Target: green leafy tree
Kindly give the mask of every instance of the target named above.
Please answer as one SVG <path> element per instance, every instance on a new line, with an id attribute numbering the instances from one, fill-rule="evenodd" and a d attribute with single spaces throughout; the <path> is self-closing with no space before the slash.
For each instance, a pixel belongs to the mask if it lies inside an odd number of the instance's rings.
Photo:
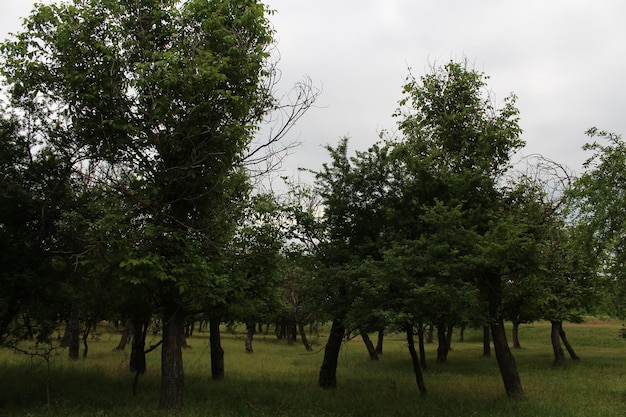
<path id="1" fill-rule="evenodd" d="M 14 41 L 4 42 L 2 72 L 9 87 L 10 104 L 17 114 L 28 114 L 38 138 L 71 160 L 73 171 L 105 187 L 124 201 L 124 206 L 132 210 L 123 234 L 110 225 L 114 241 L 120 237 L 131 248 L 119 262 L 121 280 L 140 286 L 158 299 L 163 323 L 161 409 L 180 409 L 183 405 L 183 369 L 181 347 L 186 314 L 199 296 L 210 296 L 212 281 L 217 275 L 212 265 L 232 237 L 237 214 L 232 202 L 243 198 L 249 190 L 243 164 L 254 134 L 267 111 L 277 106 L 267 79 L 272 77 L 266 63 L 272 38 L 266 7 L 254 1 L 121 1 L 102 0 L 38 6 Z"/>
<path id="2" fill-rule="evenodd" d="M 467 68 L 466 64 L 452 62 L 434 69 L 432 73 L 417 79 L 410 77 L 404 88 L 405 96 L 396 115 L 400 119 L 399 126 L 407 146 L 407 153 L 413 161 L 428 160 L 427 164 L 412 164 L 417 168 L 423 165 L 426 169 L 416 169 L 415 177 L 423 173 L 438 180 L 433 182 L 430 194 L 449 207 L 459 206 L 465 231 L 471 231 L 476 237 L 470 248 L 466 275 L 477 285 L 488 307 L 488 314 L 496 355 L 507 394 L 513 397 L 523 396 L 523 390 L 514 359 L 505 336 L 501 308 L 503 283 L 510 264 L 505 261 L 512 250 L 525 236 L 523 228 L 515 224 L 511 216 L 506 214 L 506 207 L 499 181 L 509 167 L 511 154 L 523 145 L 514 96 L 507 97 L 500 108 L 496 108 L 491 97 L 485 90 L 487 77 L 482 73 Z"/>

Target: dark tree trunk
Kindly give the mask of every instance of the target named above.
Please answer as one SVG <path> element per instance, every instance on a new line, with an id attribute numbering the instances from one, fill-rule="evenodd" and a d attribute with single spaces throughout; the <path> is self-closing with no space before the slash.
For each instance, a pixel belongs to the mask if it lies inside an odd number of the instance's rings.
<path id="1" fill-rule="evenodd" d="M 245 349 L 246 353 L 253 353 L 253 339 L 255 332 L 255 330 L 256 326 L 254 322 L 249 322 L 247 323 L 246 324 L 246 328 Z"/>
<path id="2" fill-rule="evenodd" d="M 512 331 L 512 336 L 513 348 L 517 349 L 521 349 L 521 345 L 519 341 L 519 327 L 520 323 L 517 321 L 513 321 L 512 324 L 513 324 Z"/>
<path id="3" fill-rule="evenodd" d="M 88 338 L 90 333 L 92 329 L 91 321 L 87 321 L 89 322 L 85 323 L 85 327 L 82 333 L 83 351 L 83 358 L 86 358 L 88 353 Z"/>
<path id="4" fill-rule="evenodd" d="M 161 388 L 159 408 L 162 410 L 182 410 L 183 406 L 184 386 L 184 372 L 182 356 L 182 346 L 184 339 L 185 315 L 179 306 L 172 302 L 165 305 L 163 312 L 163 324 L 161 366 Z"/>
<path id="5" fill-rule="evenodd" d="M 312 351 L 312 347 L 308 340 L 307 336 L 306 335 L 306 330 L 303 322 L 302 321 L 298 321 L 298 328 L 302 342 L 304 346 L 307 351 Z"/>
<path id="6" fill-rule="evenodd" d="M 69 319 L 67 323 L 66 334 L 67 332 L 67 341 L 69 349 L 69 358 L 76 361 L 79 357 L 80 345 L 80 329 L 79 312 L 77 307 L 74 303 L 71 310 Z"/>
<path id="7" fill-rule="evenodd" d="M 331 389 L 336 387 L 336 374 L 338 357 L 345 331 L 345 327 L 340 319 L 335 318 L 332 323 L 331 330 L 325 349 L 323 361 L 320 370 L 318 383 L 321 388 L 326 389 Z"/>
<path id="8" fill-rule="evenodd" d="M 426 339 L 426 343 L 430 344 L 434 342 L 434 327 L 433 323 L 430 323 L 428 327 L 428 330 Z"/>
<path id="9" fill-rule="evenodd" d="M 491 325 L 491 329 L 496 357 L 507 395 L 512 398 L 523 398 L 524 392 L 519 375 L 514 357 L 508 345 L 503 321 L 501 319 Z"/>
<path id="10" fill-rule="evenodd" d="M 131 321 L 132 336 L 131 351 L 129 366 L 130 372 L 135 372 L 135 376 L 133 384 L 133 395 L 137 395 L 139 376 L 145 374 L 147 368 L 146 363 L 145 341 L 149 324 L 149 319 L 144 319 L 136 318 Z"/>
<path id="11" fill-rule="evenodd" d="M 427 392 L 423 379 L 422 366 L 419 359 L 414 345 L 414 341 L 413 326 L 408 324 L 406 327 L 407 339 L 409 351 L 412 361 L 413 368 L 416 379 L 416 382 L 419 390 L 422 395 L 425 395 Z"/>
<path id="12" fill-rule="evenodd" d="M 377 355 L 381 355 L 383 354 L 384 334 L 384 330 L 380 330 L 377 337 L 376 352 L 379 354 Z"/>
<path id="13" fill-rule="evenodd" d="M 123 331 L 121 337 L 120 341 L 118 345 L 114 350 L 119 351 L 124 351 L 127 344 L 130 338 L 131 338 L 132 324 L 130 319 L 129 319 L 125 321 L 125 326 Z"/>
<path id="14" fill-rule="evenodd" d="M 135 318 L 130 321 L 131 323 L 132 334 L 131 351 L 129 366 L 130 372 L 136 372 L 143 375 L 146 371 L 146 365 L 145 342 L 149 320 L 145 319 Z"/>
<path id="15" fill-rule="evenodd" d="M 517 368 L 515 359 L 509 347 L 504 326 L 504 321 L 500 314 L 500 308 L 502 300 L 502 279 L 500 275 L 490 271 L 485 278 L 483 290 L 487 297 L 489 309 L 489 315 L 492 338 L 496 357 L 504 385 L 507 396 L 511 398 L 523 398 L 524 392 Z"/>
<path id="16" fill-rule="evenodd" d="M 297 337 L 296 327 L 294 323 L 290 320 L 287 324 L 286 326 L 287 342 L 288 345 L 294 345 L 295 341 Z"/>
<path id="17" fill-rule="evenodd" d="M 438 323 L 437 326 L 438 348 L 437 349 L 437 363 L 444 363 L 447 361 L 447 357 L 449 349 L 449 345 L 447 336 L 446 331 L 446 327 L 445 323 Z"/>
<path id="18" fill-rule="evenodd" d="M 379 358 L 375 348 L 367 332 L 361 331 L 360 334 L 368 352 L 371 360 L 379 360 Z"/>
<path id="19" fill-rule="evenodd" d="M 566 336 L 566 334 L 562 327 L 562 322 L 561 324 L 559 334 L 563 343 L 566 348 L 572 360 L 579 360 L 580 358 L 575 352 L 573 348 L 569 342 Z"/>
<path id="20" fill-rule="evenodd" d="M 427 370 L 426 359 L 425 348 L 424 339 L 424 335 L 425 331 L 423 323 L 419 323 L 418 328 L 418 343 L 419 347 L 420 363 L 423 370 Z"/>
<path id="21" fill-rule="evenodd" d="M 551 323 L 551 341 L 554 355 L 554 359 L 553 366 L 563 366 L 565 363 L 565 357 L 564 352 L 561 346 L 560 339 L 561 323 L 560 321 L 552 320 Z"/>
<path id="22" fill-rule="evenodd" d="M 447 331 L 446 333 L 448 350 L 452 350 L 452 344 L 451 346 L 452 340 L 454 326 L 452 324 L 448 324 Z"/>
<path id="23" fill-rule="evenodd" d="M 459 336 L 459 342 L 462 343 L 464 342 L 464 339 L 465 325 L 461 325 L 460 327 Z"/>
<path id="24" fill-rule="evenodd" d="M 491 355 L 491 346 L 490 329 L 488 325 L 484 325 L 486 326 L 483 326 L 483 357 L 490 357 Z"/>
<path id="25" fill-rule="evenodd" d="M 222 320 L 218 317 L 211 317 L 209 320 L 209 330 L 210 334 L 209 338 L 211 357 L 211 370 L 212 380 L 217 381 L 223 381 L 225 376 L 224 357 L 224 351 L 221 345 L 220 324 Z"/>

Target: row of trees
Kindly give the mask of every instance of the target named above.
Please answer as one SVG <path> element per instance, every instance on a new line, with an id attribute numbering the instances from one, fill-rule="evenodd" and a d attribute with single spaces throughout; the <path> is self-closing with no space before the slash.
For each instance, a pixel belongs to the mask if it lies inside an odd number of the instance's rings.
<path id="1" fill-rule="evenodd" d="M 2 44 L 5 95 L 0 126 L 0 345 L 23 349 L 23 339 L 48 344 L 61 323 L 77 341 L 80 328 L 102 320 L 128 322 L 133 334 L 130 368 L 139 375 L 144 372 L 148 323 L 157 318 L 162 328 L 161 409 L 183 408 L 184 374 L 181 350 L 187 325 L 200 319 L 209 321 L 213 379 L 224 377 L 223 351 L 219 339 L 219 325 L 226 320 L 244 323 L 248 331 L 246 349 L 251 353 L 254 326 L 284 317 L 306 342 L 304 325 L 318 320 L 333 322 L 318 380 L 321 388 L 335 387 L 339 348 L 346 333 L 405 331 L 419 390 L 425 394 L 424 326 L 438 329 L 438 361 L 446 361 L 453 327 L 484 327 L 487 351 L 491 337 L 507 395 L 520 398 L 524 392 L 504 330 L 504 319 L 518 324 L 543 319 L 552 321 L 555 364 L 564 361 L 562 321 L 578 320 L 602 301 L 604 310 L 620 314 L 623 215 L 621 209 L 625 149 L 620 137 L 591 129 L 589 135 L 607 137 L 610 145 L 593 144 L 587 171 L 575 181 L 563 167 L 539 157 L 530 159 L 525 169 L 512 167 L 512 157 L 523 145 L 514 95 L 497 106 L 487 91 L 487 76 L 453 61 L 420 78 L 408 77 L 396 116 L 399 129 L 397 136 L 382 134 L 379 143 L 350 157 L 347 138 L 328 148 L 330 161 L 314 172 L 315 184 L 295 184 L 285 196 L 260 193 L 254 185 L 291 144 L 283 142 L 287 131 L 312 104 L 318 92 L 305 80 L 284 102 L 275 96 L 276 69 L 271 58 L 272 32 L 266 7 L 252 0 L 75 1 L 71 4 L 38 6 L 15 39 Z M 259 125 L 278 119 L 268 139 L 259 137 Z M 78 357 L 77 343 L 73 343 L 69 355 Z"/>

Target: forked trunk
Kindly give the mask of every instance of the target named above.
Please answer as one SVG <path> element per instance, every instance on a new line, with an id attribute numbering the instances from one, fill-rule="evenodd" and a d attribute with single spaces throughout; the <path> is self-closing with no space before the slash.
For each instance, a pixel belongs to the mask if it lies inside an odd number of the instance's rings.
<path id="1" fill-rule="evenodd" d="M 184 384 L 184 373 L 182 355 L 182 344 L 184 340 L 184 335 L 185 315 L 179 306 L 174 303 L 166 303 L 163 312 L 163 325 L 161 365 L 161 390 L 159 408 L 162 410 L 182 410 L 183 406 Z"/>
<path id="2" fill-rule="evenodd" d="M 209 338 L 211 361 L 211 370 L 212 380 L 217 381 L 223 381 L 225 376 L 224 365 L 224 351 L 221 345 L 221 339 L 220 328 L 221 318 L 212 316 L 209 320 L 209 330 L 210 334 Z"/>
<path id="3" fill-rule="evenodd" d="M 575 352 L 573 348 L 569 342 L 566 336 L 566 334 L 562 327 L 562 323 L 561 322 L 561 327 L 559 333 L 562 341 L 572 360 L 579 360 L 580 358 Z"/>
<path id="4" fill-rule="evenodd" d="M 368 352 L 371 360 L 378 360 L 379 358 L 375 348 L 367 332 L 361 331 L 360 334 Z"/>
<path id="5" fill-rule="evenodd" d="M 335 318 L 332 323 L 331 330 L 325 349 L 323 361 L 320 370 L 318 383 L 321 388 L 326 389 L 330 389 L 335 388 L 337 383 L 336 376 L 338 357 L 345 331 L 345 327 L 340 319 Z"/>
<path id="6" fill-rule="evenodd" d="M 415 349 L 414 342 L 413 326 L 409 324 L 405 328 L 407 335 L 408 348 L 412 361 L 413 368 L 418 388 L 421 394 L 424 395 L 427 393 L 427 390 L 424 383 L 422 369 L 417 353 Z"/>
<path id="7" fill-rule="evenodd" d="M 553 351 L 554 356 L 554 360 L 553 365 L 559 367 L 565 365 L 565 357 L 564 352 L 561 346 L 560 341 L 561 321 L 551 320 L 551 340 Z"/>
<path id="8" fill-rule="evenodd" d="M 380 330 L 378 333 L 376 348 L 376 353 L 377 351 L 378 355 L 382 355 L 383 354 L 384 334 L 384 330 Z"/>

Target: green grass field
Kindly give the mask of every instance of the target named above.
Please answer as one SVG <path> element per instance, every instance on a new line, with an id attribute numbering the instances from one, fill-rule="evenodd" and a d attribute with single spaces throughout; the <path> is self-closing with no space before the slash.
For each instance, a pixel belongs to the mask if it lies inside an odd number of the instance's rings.
<path id="1" fill-rule="evenodd" d="M 464 343 L 454 342 L 447 364 L 435 364 L 435 345 L 427 345 L 428 367 L 424 377 L 429 393 L 424 398 L 418 393 L 406 344 L 402 334 L 388 336 L 385 340 L 384 354 L 379 361 L 370 361 L 364 346 L 358 337 L 345 343 L 340 354 L 337 389 L 329 391 L 320 390 L 316 384 L 325 338 L 321 337 L 313 353 L 307 353 L 301 345 L 289 346 L 271 336 L 255 336 L 255 354 L 245 354 L 243 335 L 223 333 L 226 364 L 226 381 L 214 382 L 210 380 L 210 353 L 207 347 L 208 334 L 200 334 L 188 340 L 192 348 L 184 351 L 186 380 L 185 410 L 179 416 L 447 416 L 580 416 L 623 417 L 626 413 L 626 340 L 620 337 L 621 322 L 590 320 L 583 324 L 564 324 L 568 337 L 582 360 L 575 362 L 568 359 L 565 369 L 553 369 L 549 324 L 541 323 L 520 327 L 520 337 L 523 349 L 514 351 L 526 395 L 524 400 L 506 399 L 495 358 L 482 358 L 482 332 L 467 331 Z M 163 415 L 157 410 L 160 372 L 159 366 L 160 353 L 158 349 L 148 355 L 148 373 L 141 378 L 137 397 L 131 394 L 133 375 L 127 371 L 129 352 L 113 352 L 120 336 L 106 334 L 90 344 L 89 357 L 75 362 L 68 361 L 65 349 L 51 359 L 51 407 L 47 407 L 45 387 L 47 372 L 45 361 L 0 349 L 0 416 L 142 416 Z"/>

